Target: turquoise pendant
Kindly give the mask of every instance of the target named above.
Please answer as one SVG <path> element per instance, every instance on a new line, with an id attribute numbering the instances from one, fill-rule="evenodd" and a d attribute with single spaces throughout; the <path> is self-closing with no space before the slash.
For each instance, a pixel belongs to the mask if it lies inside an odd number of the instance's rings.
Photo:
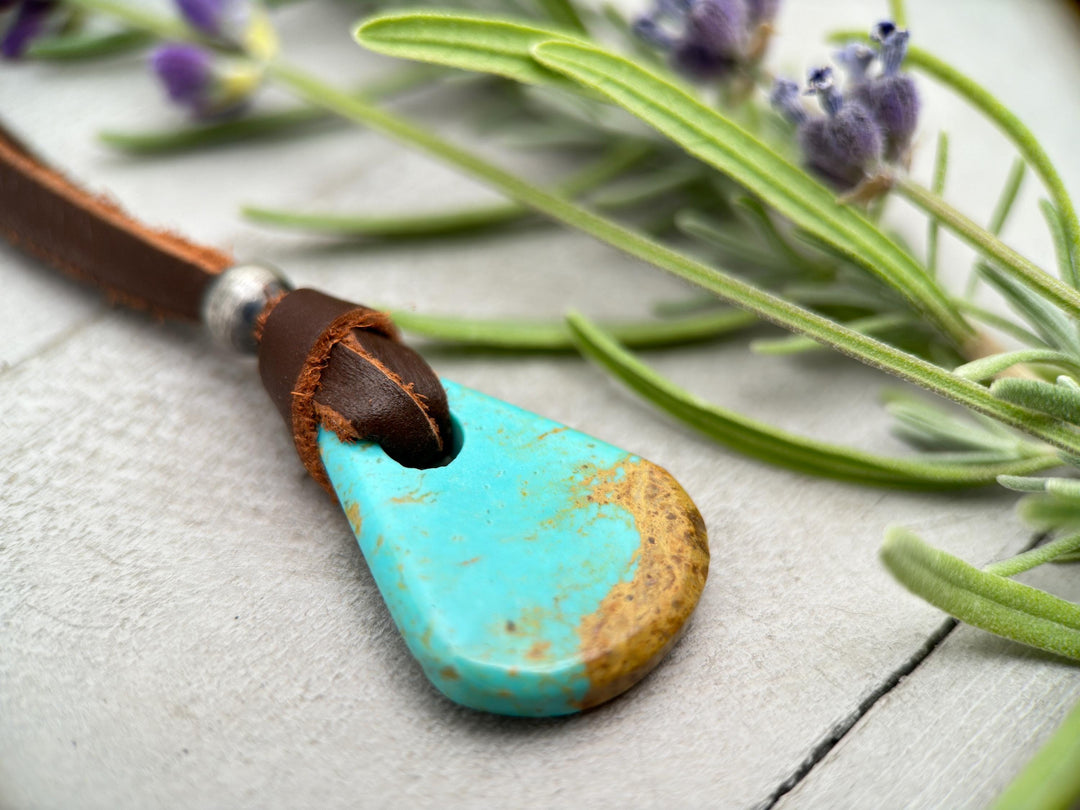
<path id="1" fill-rule="evenodd" d="M 372 442 L 343 443 L 331 431 L 319 430 L 322 461 L 395 623 L 431 682 L 450 699 L 475 709 L 518 716 L 563 715 L 591 707 L 624 691 L 652 669 L 680 634 L 701 593 L 708 567 L 707 538 L 699 512 L 677 482 L 661 468 L 611 445 L 452 382 L 444 381 L 460 447 L 447 466 L 427 469 L 403 468 Z"/>

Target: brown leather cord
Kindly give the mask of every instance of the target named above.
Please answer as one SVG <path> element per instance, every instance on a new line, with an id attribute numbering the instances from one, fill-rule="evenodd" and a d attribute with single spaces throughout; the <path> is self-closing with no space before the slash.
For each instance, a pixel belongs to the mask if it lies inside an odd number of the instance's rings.
<path id="1" fill-rule="evenodd" d="M 397 333 L 387 315 L 307 288 L 290 292 L 273 307 L 263 325 L 259 353 L 259 370 L 265 387 L 292 431 L 299 455 L 312 477 L 328 490 L 330 486 L 318 454 L 317 436 L 320 424 L 345 440 L 367 439 L 377 441 L 391 458 L 406 466 L 425 467 L 439 463 L 451 428 L 446 395 L 434 372 L 416 353 L 397 340 Z"/>
<path id="2" fill-rule="evenodd" d="M 199 321 L 201 299 L 210 280 L 233 263 L 228 253 L 200 246 L 171 233 L 150 229 L 128 216 L 110 200 L 90 194 L 44 164 L 4 128 L 0 126 L 0 235 L 32 254 L 75 277 L 101 287 L 114 301 L 164 317 Z"/>
<path id="3" fill-rule="evenodd" d="M 265 386 L 293 434 L 299 455 L 314 479 L 331 490 L 318 453 L 317 437 L 320 424 L 344 439 L 378 441 L 390 457 L 406 466 L 425 467 L 439 463 L 452 430 L 445 392 L 433 370 L 414 352 L 402 344 L 387 315 L 310 290 L 296 290 L 269 303 L 258 324 L 259 368 Z M 0 125 L 0 235 L 57 268 L 102 288 L 115 301 L 159 315 L 198 321 L 204 295 L 210 282 L 233 263 L 228 254 L 198 245 L 173 234 L 146 228 L 107 199 L 89 194 L 40 161 Z"/>

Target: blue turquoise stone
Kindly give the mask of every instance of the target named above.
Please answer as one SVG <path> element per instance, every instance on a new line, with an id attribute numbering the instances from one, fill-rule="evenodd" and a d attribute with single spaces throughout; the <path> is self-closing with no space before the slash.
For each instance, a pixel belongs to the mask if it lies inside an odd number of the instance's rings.
<path id="1" fill-rule="evenodd" d="M 328 430 L 320 430 L 319 445 L 324 466 L 397 627 L 431 682 L 450 699 L 472 708 L 508 715 L 537 716 L 569 714 L 613 697 L 648 672 L 678 636 L 703 587 L 709 557 L 704 528 L 693 504 L 667 472 L 623 450 L 450 381 L 444 381 L 460 447 L 448 465 L 429 469 L 403 468 L 372 442 L 344 443 Z"/>

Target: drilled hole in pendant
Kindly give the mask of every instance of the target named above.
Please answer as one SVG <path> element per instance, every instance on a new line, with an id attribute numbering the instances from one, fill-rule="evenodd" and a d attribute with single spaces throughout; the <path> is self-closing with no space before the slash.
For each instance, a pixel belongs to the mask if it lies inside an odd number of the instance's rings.
<path id="1" fill-rule="evenodd" d="M 450 418 L 450 427 L 448 441 L 445 448 L 446 452 L 432 463 L 414 467 L 418 469 L 428 469 L 448 466 L 457 457 L 464 445 L 464 430 L 457 418 L 451 413 Z M 403 465 L 412 467 L 414 465 Z"/>

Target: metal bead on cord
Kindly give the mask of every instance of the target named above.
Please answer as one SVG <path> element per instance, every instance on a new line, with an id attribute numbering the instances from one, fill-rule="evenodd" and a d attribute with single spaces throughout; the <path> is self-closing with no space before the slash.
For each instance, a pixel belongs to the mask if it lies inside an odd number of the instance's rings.
<path id="1" fill-rule="evenodd" d="M 257 319 L 271 301 L 283 294 L 292 290 L 293 286 L 275 267 L 263 264 L 246 264 L 235 266 L 224 271 L 211 283 L 204 296 L 201 309 L 202 321 L 216 342 L 230 346 L 242 352 L 252 354 L 257 350 L 255 331 Z"/>

